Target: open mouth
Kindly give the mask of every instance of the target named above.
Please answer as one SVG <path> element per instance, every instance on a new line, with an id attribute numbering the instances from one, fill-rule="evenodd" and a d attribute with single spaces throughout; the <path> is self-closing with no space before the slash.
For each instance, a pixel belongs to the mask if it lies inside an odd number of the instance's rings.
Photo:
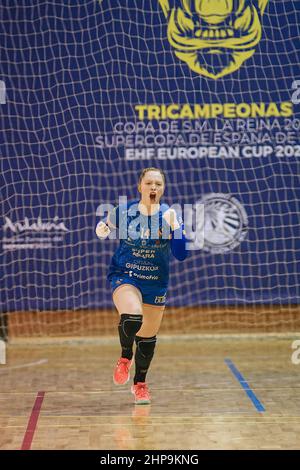
<path id="1" fill-rule="evenodd" d="M 154 193 L 150 193 L 150 200 L 151 202 L 155 202 L 156 198 L 156 194 Z"/>

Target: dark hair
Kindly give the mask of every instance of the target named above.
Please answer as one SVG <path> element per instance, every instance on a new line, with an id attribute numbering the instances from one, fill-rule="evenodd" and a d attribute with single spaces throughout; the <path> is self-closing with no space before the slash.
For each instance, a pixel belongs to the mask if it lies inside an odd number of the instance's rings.
<path id="1" fill-rule="evenodd" d="M 140 185 L 143 178 L 147 172 L 152 171 L 156 171 L 160 173 L 163 179 L 165 185 L 166 183 L 166 178 L 164 173 L 161 169 L 154 167 L 147 167 L 149 168 L 145 168 L 140 174 L 139 178 L 138 185 Z"/>

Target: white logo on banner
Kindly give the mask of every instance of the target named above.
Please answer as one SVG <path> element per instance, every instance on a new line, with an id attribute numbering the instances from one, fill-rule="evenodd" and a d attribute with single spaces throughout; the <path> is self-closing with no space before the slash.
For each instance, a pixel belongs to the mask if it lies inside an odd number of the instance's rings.
<path id="1" fill-rule="evenodd" d="M 225 253 L 231 251 L 245 239 L 248 231 L 248 219 L 244 208 L 237 199 L 230 195 L 215 193 L 204 196 L 201 201 L 204 205 L 205 219 L 204 226 L 204 249 L 212 254 Z"/>
<path id="2" fill-rule="evenodd" d="M 26 231 L 38 232 L 61 231 L 69 232 L 68 230 L 63 222 L 59 222 L 59 218 L 55 216 L 52 222 L 43 222 L 40 216 L 37 218 L 37 222 L 30 223 L 27 217 L 24 218 L 24 222 L 17 222 L 13 223 L 10 218 L 6 217 L 5 218 L 4 230 L 9 229 L 15 233 L 18 233 Z"/>
<path id="3" fill-rule="evenodd" d="M 3 238 L 3 251 L 11 251 L 23 249 L 46 249 L 57 245 L 57 243 L 63 241 L 63 234 L 70 231 L 61 220 L 56 216 L 51 221 L 43 221 L 39 216 L 36 221 L 30 222 L 29 217 L 25 217 L 23 221 L 19 221 L 13 222 L 9 217 L 5 217 L 5 222 L 3 227 L 5 234 Z"/>

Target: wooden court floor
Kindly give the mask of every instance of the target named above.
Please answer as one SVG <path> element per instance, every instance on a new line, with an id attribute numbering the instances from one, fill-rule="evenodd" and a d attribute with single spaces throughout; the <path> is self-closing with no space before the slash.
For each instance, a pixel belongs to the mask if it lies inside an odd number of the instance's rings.
<path id="1" fill-rule="evenodd" d="M 7 365 L 0 365 L 0 449 L 101 449 L 105 450 L 218 449 L 300 449 L 300 366 L 292 363 L 292 342 L 300 337 L 275 339 L 266 337 L 257 339 L 233 338 L 212 339 L 199 337 L 189 341 L 175 338 L 159 342 L 148 380 L 153 400 L 151 406 L 134 406 L 129 384 L 122 387 L 113 386 L 112 370 L 119 351 L 117 343 L 85 343 L 77 342 L 58 344 L 9 344 L 7 354 Z"/>

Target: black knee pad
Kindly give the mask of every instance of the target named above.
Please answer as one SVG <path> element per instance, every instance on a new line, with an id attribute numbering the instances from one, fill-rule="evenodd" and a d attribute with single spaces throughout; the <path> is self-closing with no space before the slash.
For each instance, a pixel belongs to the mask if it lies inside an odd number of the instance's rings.
<path id="1" fill-rule="evenodd" d="M 126 337 L 134 337 L 137 332 L 138 332 L 142 325 L 143 316 L 141 315 L 121 314 L 120 319 L 119 325 L 119 329 L 121 329 L 123 333 Z"/>
<path id="2" fill-rule="evenodd" d="M 136 353 L 139 357 L 141 359 L 147 362 L 152 359 L 154 352 L 154 351 L 156 344 L 156 336 L 151 337 L 149 338 L 145 338 L 137 336 L 136 337 L 135 339 L 137 348 Z"/>

